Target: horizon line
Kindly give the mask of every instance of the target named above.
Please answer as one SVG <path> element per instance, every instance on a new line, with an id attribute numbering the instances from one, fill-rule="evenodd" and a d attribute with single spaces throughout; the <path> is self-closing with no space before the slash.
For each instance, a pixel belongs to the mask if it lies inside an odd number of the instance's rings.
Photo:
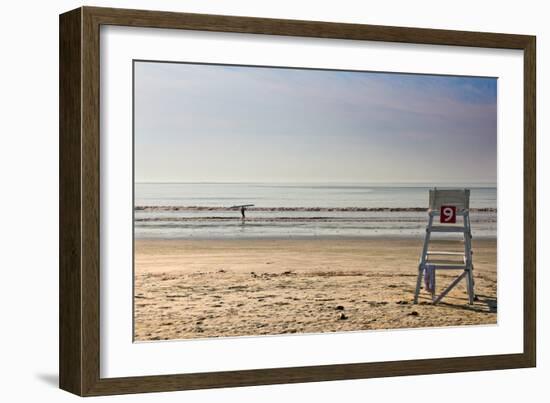
<path id="1" fill-rule="evenodd" d="M 347 181 L 217 181 L 212 181 L 134 181 L 134 184 L 313 184 L 352 185 L 367 185 L 371 186 L 380 185 L 424 185 L 433 184 L 433 186 L 460 185 L 491 185 L 491 187 L 496 187 L 498 183 L 494 181 L 476 181 L 472 182 L 466 181 L 392 181 L 383 182 L 381 181 L 373 182 Z"/>

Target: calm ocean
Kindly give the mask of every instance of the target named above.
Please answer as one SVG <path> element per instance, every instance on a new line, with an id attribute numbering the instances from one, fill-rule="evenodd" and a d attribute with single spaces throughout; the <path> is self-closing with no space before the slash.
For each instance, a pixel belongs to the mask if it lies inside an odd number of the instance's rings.
<path id="1" fill-rule="evenodd" d="M 291 238 L 389 236 L 423 236 L 427 218 L 428 190 L 432 187 L 425 185 L 308 184 L 304 183 L 281 184 L 255 183 L 135 183 L 135 238 L 231 239 L 240 238 Z M 459 185 L 471 189 L 471 218 L 474 237 L 496 237 L 496 186 L 480 187 Z M 240 210 L 229 207 L 244 204 L 255 204 L 246 211 L 246 221 L 241 220 Z"/>

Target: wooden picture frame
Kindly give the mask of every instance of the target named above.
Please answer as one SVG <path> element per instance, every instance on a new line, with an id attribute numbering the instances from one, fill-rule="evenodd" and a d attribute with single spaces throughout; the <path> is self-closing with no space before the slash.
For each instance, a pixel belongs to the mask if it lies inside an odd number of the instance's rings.
<path id="1" fill-rule="evenodd" d="M 535 285 L 536 257 L 536 149 L 535 145 L 536 81 L 536 42 L 534 36 L 320 22 L 102 8 L 82 7 L 60 15 L 60 318 L 60 388 L 81 396 L 102 395 L 320 381 L 532 367 L 536 365 L 536 289 Z M 516 49 L 524 51 L 524 199 L 523 292 L 524 298 L 523 353 L 496 355 L 282 368 L 115 378 L 100 378 L 100 291 L 99 262 L 100 228 L 99 115 L 100 29 L 101 25 L 110 25 L 309 37 L 507 49 Z"/>

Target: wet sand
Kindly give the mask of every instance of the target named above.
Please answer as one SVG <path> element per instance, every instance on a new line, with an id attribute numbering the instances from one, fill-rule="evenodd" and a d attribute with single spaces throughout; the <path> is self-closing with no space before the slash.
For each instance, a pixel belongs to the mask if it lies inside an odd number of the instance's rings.
<path id="1" fill-rule="evenodd" d="M 482 324 L 496 324 L 496 240 L 474 240 L 474 276 L 478 299 L 473 306 L 468 306 L 464 280 L 438 305 L 432 305 L 428 294 L 422 290 L 419 305 L 412 305 L 422 240 L 399 238 L 390 239 L 365 238 L 361 239 L 239 240 L 135 240 L 135 341 L 297 333 L 312 333 L 377 329 L 455 326 Z M 437 273 L 437 284 L 440 292 L 460 272 L 444 270 Z M 458 244 L 441 241 L 438 250 L 452 249 Z"/>

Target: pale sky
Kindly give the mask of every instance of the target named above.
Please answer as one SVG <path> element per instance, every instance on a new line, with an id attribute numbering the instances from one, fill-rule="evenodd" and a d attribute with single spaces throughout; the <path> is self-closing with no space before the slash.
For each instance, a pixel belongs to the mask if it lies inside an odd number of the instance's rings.
<path id="1" fill-rule="evenodd" d="M 135 62 L 135 182 L 341 182 L 386 183 L 416 182 L 429 183 L 496 183 L 497 133 L 497 79 L 483 78 L 271 68 L 144 62 Z"/>

